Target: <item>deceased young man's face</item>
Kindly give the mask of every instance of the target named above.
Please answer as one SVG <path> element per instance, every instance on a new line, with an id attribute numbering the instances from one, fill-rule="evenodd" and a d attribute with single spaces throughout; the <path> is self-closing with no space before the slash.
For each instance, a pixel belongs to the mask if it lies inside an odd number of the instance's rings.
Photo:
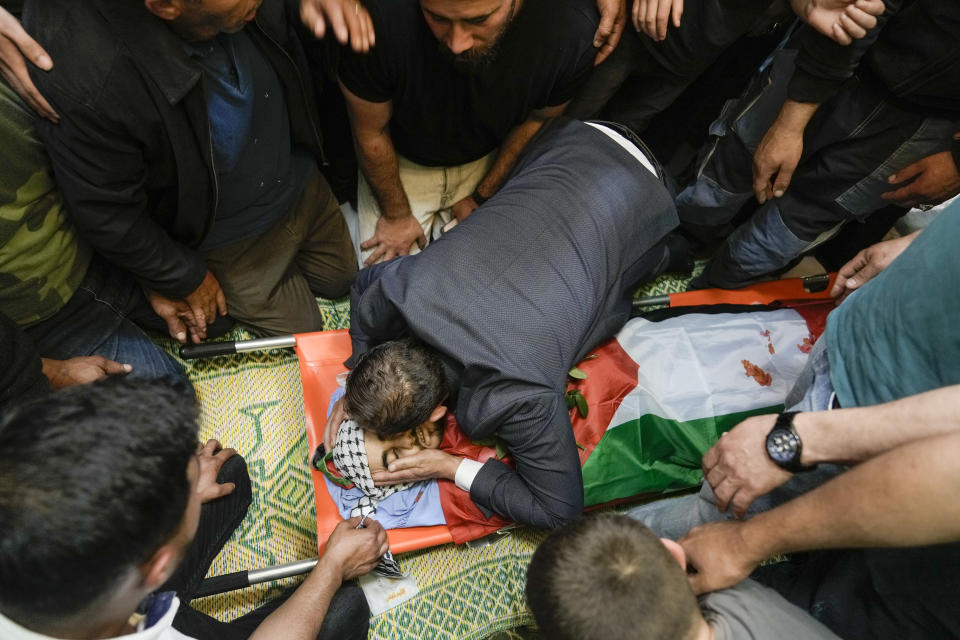
<path id="1" fill-rule="evenodd" d="M 381 437 L 368 430 L 364 435 L 364 442 L 368 461 L 371 473 L 385 470 L 392 461 L 402 457 L 410 456 L 425 449 L 438 449 L 442 440 L 442 429 L 439 424 L 427 421 L 403 433 L 393 436 Z"/>

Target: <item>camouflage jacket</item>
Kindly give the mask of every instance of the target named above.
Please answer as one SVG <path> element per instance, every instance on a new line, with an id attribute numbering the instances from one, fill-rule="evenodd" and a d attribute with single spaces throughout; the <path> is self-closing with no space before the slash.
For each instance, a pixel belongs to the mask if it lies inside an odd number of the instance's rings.
<path id="1" fill-rule="evenodd" d="M 35 115 L 4 82 L 0 81 L 0 163 L 3 169 L 0 173 L 0 310 L 23 327 L 50 317 L 64 306 L 77 289 L 89 266 L 91 250 L 78 239 L 68 219 L 61 194 L 54 181 L 49 161 L 35 130 Z"/>

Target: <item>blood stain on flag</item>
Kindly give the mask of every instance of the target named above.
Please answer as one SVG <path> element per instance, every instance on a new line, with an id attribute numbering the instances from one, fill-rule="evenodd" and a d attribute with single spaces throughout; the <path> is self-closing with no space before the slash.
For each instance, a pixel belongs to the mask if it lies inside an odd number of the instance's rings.
<path id="1" fill-rule="evenodd" d="M 808 354 L 810 353 L 815 342 L 817 338 L 812 334 L 810 334 L 809 337 L 804 338 L 802 344 L 798 344 L 797 347 L 802 353 Z"/>
<path id="2" fill-rule="evenodd" d="M 761 368 L 745 359 L 740 361 L 741 362 L 748 377 L 753 377 L 756 382 L 761 386 L 770 386 L 772 382 L 772 376 Z"/>

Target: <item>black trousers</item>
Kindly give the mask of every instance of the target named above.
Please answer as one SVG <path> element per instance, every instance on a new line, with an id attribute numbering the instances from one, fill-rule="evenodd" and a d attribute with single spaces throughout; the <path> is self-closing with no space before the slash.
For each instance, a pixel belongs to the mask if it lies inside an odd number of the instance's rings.
<path id="1" fill-rule="evenodd" d="M 222 622 L 189 606 L 199 585 L 208 571 L 213 560 L 245 517 L 252 498 L 251 484 L 244 458 L 237 455 L 229 459 L 220 470 L 218 482 L 234 482 L 237 488 L 229 495 L 203 505 L 197 534 L 178 570 L 159 591 L 175 591 L 181 603 L 173 625 L 178 631 L 197 640 L 246 640 L 261 622 L 288 599 L 296 587 L 290 588 L 278 597 L 247 614 L 230 622 Z M 369 625 L 369 609 L 361 588 L 349 581 L 337 591 L 329 606 L 318 639 L 366 639 Z"/>
<path id="2" fill-rule="evenodd" d="M 957 593 L 960 588 L 960 543 L 919 548 L 824 551 L 805 554 L 792 561 L 759 568 L 752 577 L 778 591 L 792 603 L 807 611 L 845 640 L 892 640 L 960 637 L 960 608 L 957 604 Z"/>

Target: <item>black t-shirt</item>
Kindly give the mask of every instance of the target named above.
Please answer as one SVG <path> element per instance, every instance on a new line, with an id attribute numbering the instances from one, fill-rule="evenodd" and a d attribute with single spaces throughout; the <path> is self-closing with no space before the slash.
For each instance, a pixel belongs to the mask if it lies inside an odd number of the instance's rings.
<path id="1" fill-rule="evenodd" d="M 498 148 L 510 130 L 528 118 L 532 110 L 568 102 L 591 70 L 595 51 L 592 42 L 598 22 L 595 0 L 524 0 L 502 38 L 496 58 L 477 76 L 456 71 L 442 55 L 439 42 L 433 35 L 422 14 L 418 0 L 369 0 L 365 4 L 371 15 L 377 36 L 376 45 L 366 56 L 344 48 L 340 66 L 340 80 L 357 97 L 372 102 L 394 102 L 390 127 L 392 140 L 399 155 L 426 166 L 454 166 L 473 161 Z"/>

